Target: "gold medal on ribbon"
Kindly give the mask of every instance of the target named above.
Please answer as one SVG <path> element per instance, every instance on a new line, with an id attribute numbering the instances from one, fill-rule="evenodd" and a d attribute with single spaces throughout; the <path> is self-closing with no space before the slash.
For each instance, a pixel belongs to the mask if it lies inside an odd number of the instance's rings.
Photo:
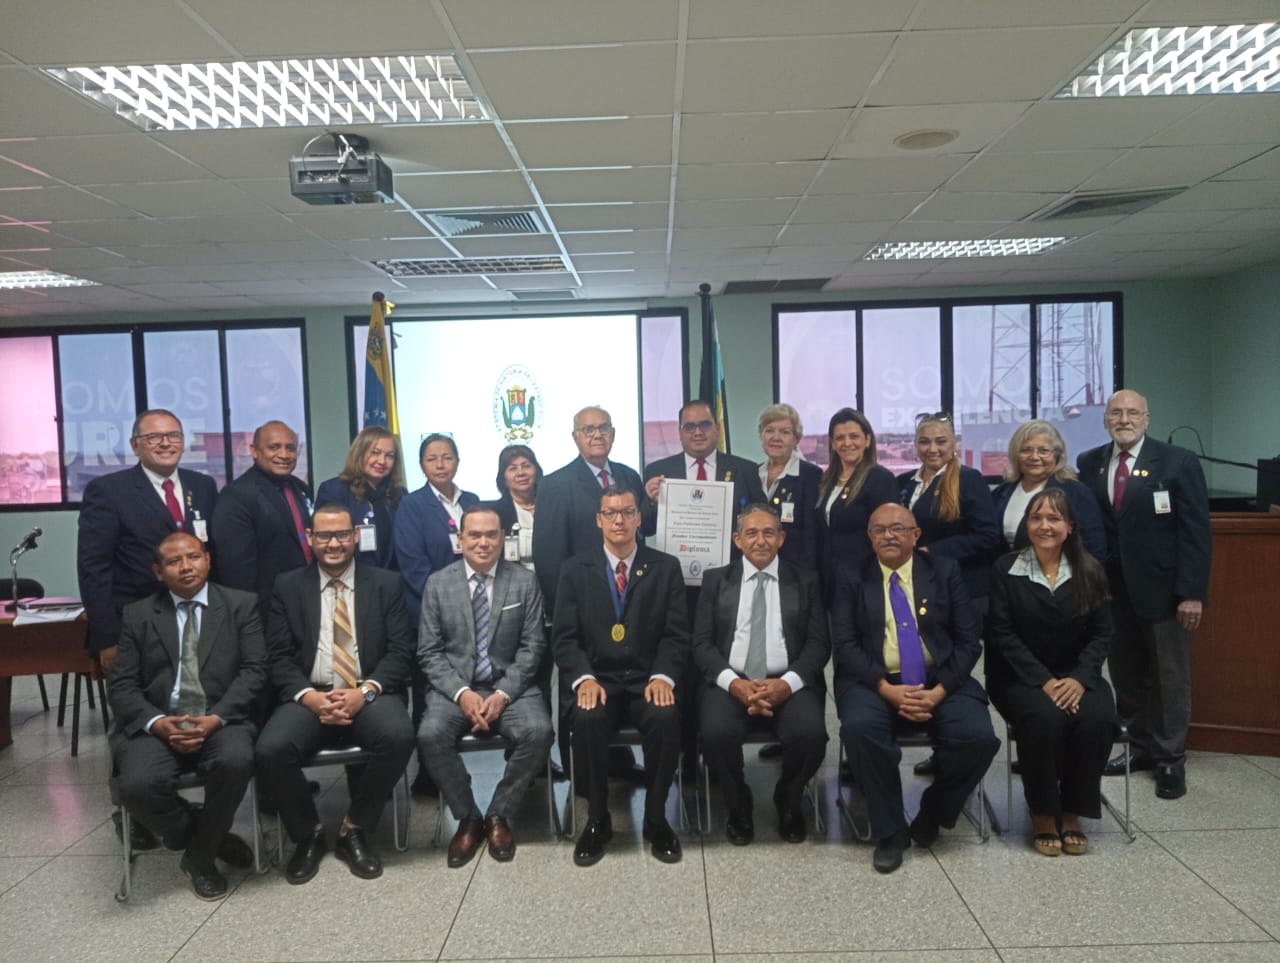
<path id="1" fill-rule="evenodd" d="M 614 642 L 621 643 L 625 637 L 625 626 L 621 623 L 615 623 L 611 630 L 611 637 Z"/>

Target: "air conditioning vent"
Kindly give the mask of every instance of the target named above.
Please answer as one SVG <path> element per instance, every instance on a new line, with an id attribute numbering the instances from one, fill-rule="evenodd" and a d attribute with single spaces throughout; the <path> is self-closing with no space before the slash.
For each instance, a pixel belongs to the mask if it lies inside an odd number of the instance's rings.
<path id="1" fill-rule="evenodd" d="M 375 267 L 396 278 L 441 276 L 534 274 L 565 273 L 566 269 L 561 256 L 539 256 L 531 257 L 458 258 L 420 259 L 379 259 L 371 262 Z"/>
<path id="2" fill-rule="evenodd" d="M 554 301 L 577 300 L 577 293 L 575 289 L 565 288 L 561 289 L 533 289 L 513 290 L 509 292 L 514 299 L 520 301 Z"/>
<path id="3" fill-rule="evenodd" d="M 480 212 L 427 212 L 426 216 L 444 237 L 539 235 L 547 232 L 536 212 L 530 211 Z"/>
<path id="4" fill-rule="evenodd" d="M 1141 191 L 1080 193 L 1071 195 L 1030 216 L 1027 220 L 1036 222 L 1085 217 L 1115 216 L 1132 214 L 1184 192 L 1185 186 Z"/>

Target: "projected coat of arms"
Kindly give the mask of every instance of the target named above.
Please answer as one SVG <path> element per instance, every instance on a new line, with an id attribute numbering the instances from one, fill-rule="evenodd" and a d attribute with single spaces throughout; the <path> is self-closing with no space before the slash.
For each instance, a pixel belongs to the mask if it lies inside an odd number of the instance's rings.
<path id="1" fill-rule="evenodd" d="M 531 372 L 522 365 L 514 365 L 506 368 L 498 378 L 494 393 L 494 418 L 495 426 L 507 441 L 513 443 L 530 441 L 541 424 L 540 413 L 540 390 Z"/>

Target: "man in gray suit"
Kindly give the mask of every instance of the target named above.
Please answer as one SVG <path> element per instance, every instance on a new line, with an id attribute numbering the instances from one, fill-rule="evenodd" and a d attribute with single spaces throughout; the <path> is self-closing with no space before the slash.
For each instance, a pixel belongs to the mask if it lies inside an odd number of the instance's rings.
<path id="1" fill-rule="evenodd" d="M 532 572 L 501 557 L 505 536 L 494 506 L 482 502 L 463 511 L 459 534 L 463 558 L 429 577 L 423 597 L 418 653 L 420 666 L 430 685 L 426 711 L 418 735 L 421 753 L 459 824 L 448 850 L 449 867 L 465 866 L 486 838 L 490 855 L 499 862 L 512 859 L 516 848 L 508 821 L 537 772 L 544 766 L 553 738 L 550 716 L 534 676 L 546 650 L 542 597 Z M 458 739 L 466 733 L 502 735 L 511 753 L 483 820 L 457 746 Z"/>

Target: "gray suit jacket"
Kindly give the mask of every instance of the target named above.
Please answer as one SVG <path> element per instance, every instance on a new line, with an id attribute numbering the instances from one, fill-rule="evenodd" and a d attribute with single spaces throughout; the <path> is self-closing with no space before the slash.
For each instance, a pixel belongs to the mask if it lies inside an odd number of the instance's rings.
<path id="1" fill-rule="evenodd" d="M 494 569 L 488 651 L 493 671 L 493 689 L 503 691 L 513 702 L 528 690 L 537 690 L 534 676 L 547 648 L 543 627 L 543 601 L 534 575 L 523 566 L 500 559 Z M 476 665 L 476 644 L 471 592 L 462 559 L 431 575 L 426 584 L 419 627 L 418 662 L 430 685 L 452 701 L 461 688 L 472 686 Z"/>

